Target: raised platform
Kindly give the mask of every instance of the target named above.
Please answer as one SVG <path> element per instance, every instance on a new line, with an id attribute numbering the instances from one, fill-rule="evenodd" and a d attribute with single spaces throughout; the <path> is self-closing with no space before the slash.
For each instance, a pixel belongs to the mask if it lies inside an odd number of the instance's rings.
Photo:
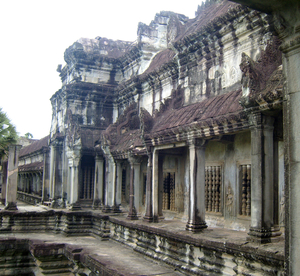
<path id="1" fill-rule="evenodd" d="M 75 236 L 84 236 L 88 239 L 95 240 L 100 243 L 117 241 L 131 247 L 135 252 L 139 252 L 142 258 L 146 256 L 168 264 L 182 273 L 204 275 L 283 275 L 284 267 L 284 240 L 275 243 L 262 245 L 247 242 L 247 232 L 230 230 L 221 228 L 208 228 L 199 233 L 195 234 L 185 230 L 186 223 L 179 220 L 165 220 L 158 223 L 148 223 L 141 219 L 133 221 L 126 219 L 127 214 L 104 214 L 99 211 L 86 211 L 52 210 L 44 206 L 39 207 L 23 205 L 18 205 L 18 211 L 9 211 L 1 210 L 0 215 L 1 219 L 0 240 L 7 239 L 6 235 L 30 239 L 43 235 L 41 240 L 52 239 L 54 232 L 63 237 L 68 237 L 68 239 L 63 239 L 62 243 L 76 245 L 76 251 L 80 249 L 85 252 L 85 246 L 79 246 L 81 238 L 79 239 Z M 122 260 L 114 257 L 114 252 L 106 252 L 112 266 Z M 92 266 L 87 263 L 81 264 L 87 269 L 92 271 Z M 147 275 L 152 272 L 145 269 L 142 275 Z"/>

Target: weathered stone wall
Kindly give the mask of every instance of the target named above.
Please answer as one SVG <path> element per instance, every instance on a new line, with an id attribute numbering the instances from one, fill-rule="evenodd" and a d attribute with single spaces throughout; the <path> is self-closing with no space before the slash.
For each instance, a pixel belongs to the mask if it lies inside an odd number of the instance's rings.
<path id="1" fill-rule="evenodd" d="M 217 29 L 208 30 L 204 29 L 195 34 L 193 38 L 183 42 L 177 41 L 172 44 L 175 56 L 169 59 L 161 52 L 157 54 L 158 59 L 166 59 L 165 67 L 150 68 L 155 65 L 150 64 L 146 73 L 151 74 L 138 76 L 138 81 L 134 79 L 126 82 L 126 87 L 119 86 L 118 91 L 119 95 L 118 102 L 119 114 L 133 101 L 138 101 L 140 107 L 144 108 L 151 114 L 160 109 L 161 104 L 164 103 L 165 99 L 170 98 L 172 90 L 182 87 L 184 91 L 184 104 L 189 104 L 201 101 L 214 96 L 236 90 L 242 86 L 240 82 L 242 75 L 239 66 L 241 62 L 243 52 L 250 56 L 253 60 L 257 61 L 260 57 L 260 53 L 265 50 L 268 42 L 272 40 L 272 35 L 270 31 L 270 19 L 264 14 L 252 11 L 251 12 L 238 9 L 227 17 L 228 22 L 222 26 L 220 24 Z"/>
<path id="2" fill-rule="evenodd" d="M 90 212 L 51 211 L 44 212 L 1 212 L 0 239 L 2 234 L 9 233 L 63 233 L 68 236 L 92 235 L 104 239 L 110 238 L 134 248 L 138 252 L 150 257 L 167 263 L 190 274 L 231 275 L 253 274 L 270 275 L 283 275 L 284 263 L 283 249 L 278 251 L 270 247 L 267 251 L 262 246 L 256 247 L 236 237 L 234 241 L 230 239 L 226 242 L 219 240 L 215 233 L 212 239 L 207 239 L 199 235 L 183 233 L 175 229 L 160 229 L 144 223 L 133 223 L 121 217 L 112 216 L 110 217 Z M 82 250 L 77 251 L 62 244 L 40 244 L 33 241 L 29 248 L 32 253 L 41 263 L 49 261 L 50 267 L 59 269 L 51 261 L 59 260 L 58 255 L 67 262 L 69 268 L 75 267 L 72 261 L 76 260 L 75 253 L 79 255 Z M 32 269 L 37 266 L 27 254 L 27 241 L 18 244 L 25 250 L 19 252 L 23 259 L 15 269 L 21 268 L 26 263 L 31 264 L 27 269 Z M 0 250 L 4 255 L 8 253 L 8 247 L 13 250 L 9 252 L 15 252 L 18 242 L 12 241 L 7 244 L 7 239 L 2 239 L 0 245 L 4 250 Z M 85 267 L 93 270 L 89 262 L 82 262 Z M 12 257 L 9 262 L 14 263 Z M 38 269 L 44 268 L 39 265 Z M 63 255 L 69 259 L 64 259 Z"/>
<path id="3" fill-rule="evenodd" d="M 251 275 L 257 273 L 264 275 L 283 275 L 283 255 L 279 256 L 274 254 L 259 252 L 259 249 L 254 253 L 252 246 L 234 244 L 205 240 L 197 238 L 182 236 L 179 234 L 152 228 L 145 226 L 129 226 L 127 222 L 121 221 L 111 218 L 111 237 L 116 240 L 132 247 L 137 251 L 150 257 L 163 261 L 189 273 L 199 275 L 210 273 L 209 275 L 239 275 L 246 274 Z"/>

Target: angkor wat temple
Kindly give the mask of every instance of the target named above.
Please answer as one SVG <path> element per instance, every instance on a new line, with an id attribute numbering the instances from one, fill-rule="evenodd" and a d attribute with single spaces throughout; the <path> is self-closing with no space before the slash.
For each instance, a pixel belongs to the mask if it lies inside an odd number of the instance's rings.
<path id="1" fill-rule="evenodd" d="M 1 233 L 54 232 L 72 236 L 91 235 L 98 238 L 116 240 L 132 247 L 137 252 L 170 264 L 183 273 L 205 275 L 295 275 L 300 268 L 299 262 L 300 190 L 298 186 L 300 153 L 298 120 L 300 83 L 299 73 L 300 65 L 300 9 L 298 1 L 244 1 L 211 0 L 199 5 L 193 20 L 183 15 L 164 11 L 157 13 L 150 25 L 139 23 L 136 42 L 114 41 L 103 37 L 81 38 L 64 51 L 65 66 L 57 66 L 63 86 L 51 97 L 52 117 L 50 135 L 21 149 L 12 147 L 12 156 L 17 157 L 17 165 L 8 165 L 7 184 L 2 186 L 2 199 L 7 208 L 1 211 Z M 80 260 L 82 266 L 91 273 L 71 275 L 125 275 L 107 271 L 100 274 L 102 265 Z M 18 212 L 17 201 L 48 206 L 45 212 Z M 9 189 L 9 179 L 18 168 L 16 198 Z M 71 251 L 65 250 L 64 257 L 70 260 Z M 61 275 L 54 269 L 51 275 Z M 1 245 L 6 246 L 7 240 L 3 239 Z M 76 273 L 70 269 L 66 273 Z"/>

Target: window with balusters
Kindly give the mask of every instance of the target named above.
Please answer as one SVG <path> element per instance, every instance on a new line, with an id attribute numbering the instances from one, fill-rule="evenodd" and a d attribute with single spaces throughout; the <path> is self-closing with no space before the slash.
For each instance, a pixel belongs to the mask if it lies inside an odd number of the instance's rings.
<path id="1" fill-rule="evenodd" d="M 205 169 L 205 203 L 206 211 L 211 212 L 217 212 L 215 213 L 221 212 L 221 203 L 222 181 L 222 166 L 206 166 Z"/>
<path id="2" fill-rule="evenodd" d="M 163 178 L 164 178 L 163 185 L 163 196 L 162 209 L 165 210 L 176 211 L 175 202 L 175 173 L 164 173 Z"/>
<path id="3" fill-rule="evenodd" d="M 239 165 L 239 170 L 240 178 L 239 176 L 240 182 L 240 207 L 239 214 L 245 216 L 250 216 L 251 214 L 251 165 L 249 164 Z"/>

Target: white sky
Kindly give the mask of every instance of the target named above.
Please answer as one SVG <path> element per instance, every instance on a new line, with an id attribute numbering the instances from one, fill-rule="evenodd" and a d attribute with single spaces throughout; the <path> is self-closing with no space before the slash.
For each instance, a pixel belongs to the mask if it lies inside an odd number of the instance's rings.
<path id="1" fill-rule="evenodd" d="M 15 126 L 20 136 L 28 132 L 32 133 L 35 138 L 41 138 L 49 134 L 52 113 L 51 108 L 50 98 L 61 86 L 59 75 L 56 70 L 58 64 L 64 64 L 63 56 L 65 49 L 81 37 L 93 38 L 97 36 L 130 41 L 136 40 L 138 22 L 149 24 L 154 18 L 155 14 L 163 10 L 176 12 L 184 14 L 190 18 L 194 18 L 197 6 L 201 4 L 201 0 L 189 0 L 185 1 L 167 0 L 81 0 L 0 0 L 0 105 Z"/>

